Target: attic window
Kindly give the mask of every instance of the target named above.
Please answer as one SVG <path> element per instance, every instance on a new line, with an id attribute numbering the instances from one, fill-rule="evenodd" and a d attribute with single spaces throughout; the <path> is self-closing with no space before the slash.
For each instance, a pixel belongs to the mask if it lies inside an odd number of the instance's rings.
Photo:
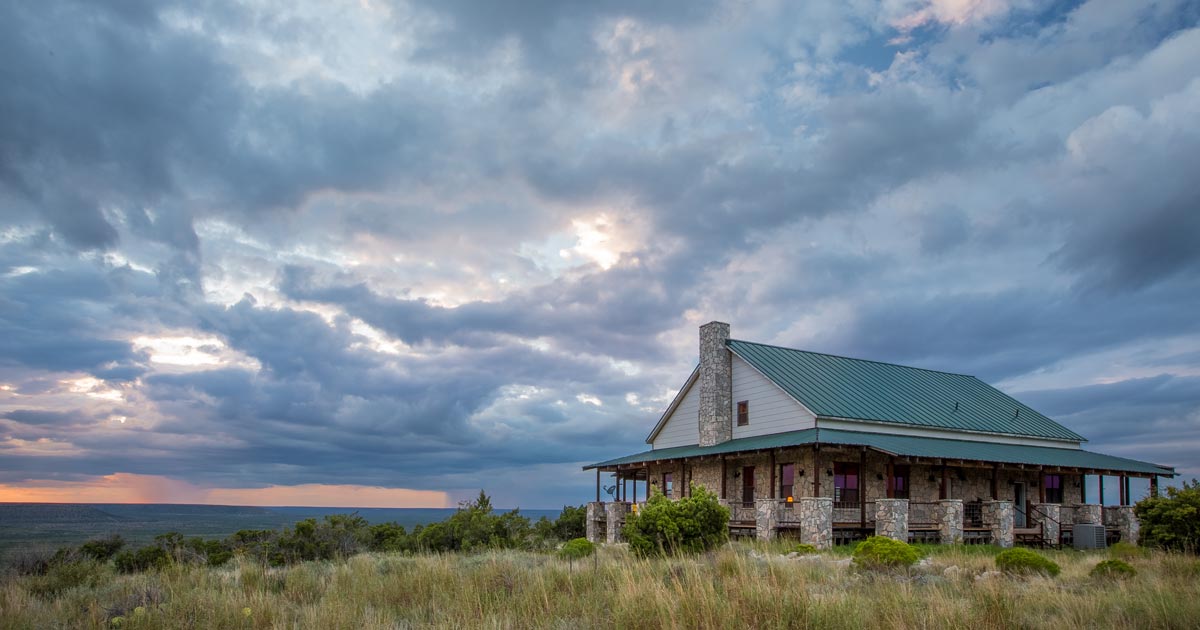
<path id="1" fill-rule="evenodd" d="M 737 426 L 746 426 L 749 424 L 748 401 L 741 401 L 737 403 Z"/>

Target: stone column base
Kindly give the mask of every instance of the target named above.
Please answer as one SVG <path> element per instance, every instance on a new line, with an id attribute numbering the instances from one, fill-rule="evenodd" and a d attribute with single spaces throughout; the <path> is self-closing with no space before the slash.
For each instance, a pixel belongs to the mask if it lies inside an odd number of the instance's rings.
<path id="1" fill-rule="evenodd" d="M 611 502 L 605 504 L 607 521 L 606 526 L 606 542 L 611 544 L 624 541 L 622 529 L 625 517 L 628 510 L 628 504 L 623 502 Z"/>
<path id="2" fill-rule="evenodd" d="M 1015 511 L 1012 501 L 989 501 L 982 504 L 982 516 L 984 524 L 991 529 L 991 543 L 1004 548 L 1013 547 L 1014 541 Z"/>
<path id="3" fill-rule="evenodd" d="M 961 544 L 963 540 L 964 505 L 962 499 L 947 499 L 938 501 L 937 518 L 939 530 L 939 543 L 944 544 Z"/>
<path id="4" fill-rule="evenodd" d="M 758 499 L 756 502 L 756 536 L 758 540 L 772 540 L 776 537 L 777 531 L 777 509 L 779 502 L 773 499 Z"/>
<path id="5" fill-rule="evenodd" d="M 801 542 L 812 545 L 818 549 L 828 549 L 832 547 L 833 537 L 832 525 L 833 501 L 832 497 L 804 497 L 796 501 L 799 505 L 800 534 Z"/>
<path id="6" fill-rule="evenodd" d="M 905 499 L 876 499 L 875 535 L 890 538 L 904 542 L 908 542 L 908 529 L 909 501 Z"/>

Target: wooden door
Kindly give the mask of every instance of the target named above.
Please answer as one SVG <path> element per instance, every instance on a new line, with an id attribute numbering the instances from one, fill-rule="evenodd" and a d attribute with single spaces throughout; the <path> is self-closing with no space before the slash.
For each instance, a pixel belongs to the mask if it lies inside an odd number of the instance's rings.
<path id="1" fill-rule="evenodd" d="M 752 466 L 745 466 L 742 472 L 742 500 L 744 504 L 753 505 L 755 498 L 754 494 L 755 484 L 754 474 L 756 469 Z"/>

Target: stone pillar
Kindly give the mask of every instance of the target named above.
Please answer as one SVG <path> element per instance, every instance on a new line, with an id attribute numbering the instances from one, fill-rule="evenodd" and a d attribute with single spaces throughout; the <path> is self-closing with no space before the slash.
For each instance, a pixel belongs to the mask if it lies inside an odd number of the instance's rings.
<path id="1" fill-rule="evenodd" d="M 1118 529 L 1120 533 L 1120 541 L 1137 545 L 1140 533 L 1140 523 L 1135 514 L 1132 506 L 1115 506 L 1104 508 L 1104 526 Z"/>
<path id="2" fill-rule="evenodd" d="M 700 327 L 699 399 L 698 421 L 699 425 L 699 446 L 704 447 L 726 442 L 732 438 L 732 356 L 726 345 L 730 335 L 730 324 L 714 321 Z"/>
<path id="3" fill-rule="evenodd" d="M 1061 523 L 1061 506 L 1058 504 L 1039 503 L 1033 505 L 1030 514 L 1032 521 L 1041 525 L 1043 538 L 1047 542 L 1054 545 L 1058 545 L 1060 541 Z"/>
<path id="4" fill-rule="evenodd" d="M 904 542 L 908 542 L 908 523 L 909 503 L 908 499 L 877 499 L 875 502 L 876 506 L 875 523 L 875 535 L 890 538 Z"/>
<path id="5" fill-rule="evenodd" d="M 961 544 L 963 540 L 964 505 L 962 499 L 945 499 L 939 501 L 937 509 L 937 518 L 939 533 L 939 543 L 944 544 Z"/>
<path id="6" fill-rule="evenodd" d="M 1082 504 L 1076 507 L 1074 522 L 1078 524 L 1103 524 L 1101 504 Z"/>
<path id="7" fill-rule="evenodd" d="M 832 526 L 833 504 L 832 497 L 805 497 L 797 500 L 799 507 L 800 533 L 801 542 L 812 545 L 818 549 L 828 549 L 832 547 L 833 535 Z"/>
<path id="8" fill-rule="evenodd" d="M 616 543 L 624 541 L 622 531 L 624 520 L 628 510 L 628 504 L 624 502 L 610 502 L 605 504 L 606 512 L 606 543 Z"/>
<path id="9" fill-rule="evenodd" d="M 1006 548 L 1012 547 L 1014 543 L 1014 535 L 1015 511 L 1012 501 L 990 501 L 982 503 L 982 517 L 984 525 L 991 530 L 991 543 Z"/>
<path id="10" fill-rule="evenodd" d="M 606 542 L 601 539 L 599 528 L 599 522 L 607 519 L 604 502 L 588 502 L 586 510 L 586 537 L 589 542 L 596 543 Z"/>
<path id="11" fill-rule="evenodd" d="M 756 534 L 758 540 L 772 540 L 776 537 L 777 531 L 777 509 L 779 505 L 778 501 L 771 499 L 758 499 L 756 502 Z"/>

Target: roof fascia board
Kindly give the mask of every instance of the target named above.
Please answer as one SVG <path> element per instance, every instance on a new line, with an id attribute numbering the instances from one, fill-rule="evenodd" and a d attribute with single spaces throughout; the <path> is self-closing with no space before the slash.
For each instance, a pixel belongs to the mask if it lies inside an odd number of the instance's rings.
<path id="1" fill-rule="evenodd" d="M 699 370 L 699 364 L 694 369 L 682 388 L 678 392 L 657 423 L 645 441 L 645 443 L 653 445 L 653 441 L 665 426 L 666 422 L 672 415 L 698 378 Z"/>

